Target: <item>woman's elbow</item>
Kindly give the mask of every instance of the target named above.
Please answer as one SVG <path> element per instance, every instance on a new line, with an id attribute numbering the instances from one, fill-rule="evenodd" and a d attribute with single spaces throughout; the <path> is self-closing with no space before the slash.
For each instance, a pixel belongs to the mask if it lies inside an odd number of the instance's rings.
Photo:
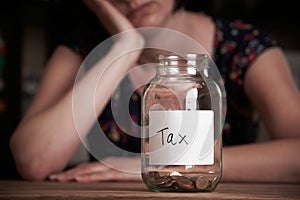
<path id="1" fill-rule="evenodd" d="M 18 142 L 12 138 L 11 137 L 10 143 L 10 147 L 15 163 L 16 168 L 20 176 L 25 180 L 38 181 L 46 179 L 49 173 L 49 171 L 48 167 L 43 160 L 43 159 L 38 156 L 34 155 L 31 155 L 23 149 L 20 149 L 19 146 Z"/>
<path id="2" fill-rule="evenodd" d="M 20 176 L 24 179 L 26 180 L 33 181 L 40 181 L 44 180 L 48 177 L 49 173 L 49 172 L 46 167 L 41 161 L 36 160 L 34 161 L 16 161 L 16 167 Z"/>

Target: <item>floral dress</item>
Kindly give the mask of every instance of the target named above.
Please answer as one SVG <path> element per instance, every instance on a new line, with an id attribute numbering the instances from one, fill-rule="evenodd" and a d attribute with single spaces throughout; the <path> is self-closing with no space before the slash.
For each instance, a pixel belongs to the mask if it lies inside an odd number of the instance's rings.
<path id="1" fill-rule="evenodd" d="M 230 21 L 223 19 L 213 17 L 215 24 L 215 35 L 213 53 L 212 57 L 219 70 L 225 84 L 226 95 L 227 99 L 227 112 L 225 122 L 223 129 L 223 145 L 232 145 L 250 143 L 255 142 L 256 134 L 258 129 L 259 121 L 243 89 L 245 75 L 251 64 L 262 52 L 271 47 L 277 46 L 276 41 L 266 32 L 257 28 L 250 24 L 247 24 L 239 20 Z M 132 152 L 140 152 L 140 133 L 141 111 L 141 96 L 135 91 L 131 97 L 125 97 L 129 99 L 129 111 L 130 119 L 126 122 L 122 124 L 116 122 L 114 118 L 115 114 L 122 115 L 122 108 L 128 105 L 128 101 L 124 103 L 122 100 L 132 87 L 129 79 L 125 78 L 114 93 L 110 101 L 101 115 L 98 121 L 107 137 L 118 146 L 125 150 Z M 97 26 L 98 28 L 86 31 L 78 32 L 69 37 L 62 43 L 80 54 L 83 58 L 97 45 L 107 37 L 109 37 L 101 27 Z"/>

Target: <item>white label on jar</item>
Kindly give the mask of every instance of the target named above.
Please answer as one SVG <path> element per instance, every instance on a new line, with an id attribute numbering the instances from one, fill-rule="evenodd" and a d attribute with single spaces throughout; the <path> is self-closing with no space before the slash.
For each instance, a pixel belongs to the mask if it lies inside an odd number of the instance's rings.
<path id="1" fill-rule="evenodd" d="M 180 111 L 149 111 L 149 161 L 151 165 L 213 165 L 214 161 L 214 114 L 212 110 L 199 110 L 191 111 L 184 110 Z"/>

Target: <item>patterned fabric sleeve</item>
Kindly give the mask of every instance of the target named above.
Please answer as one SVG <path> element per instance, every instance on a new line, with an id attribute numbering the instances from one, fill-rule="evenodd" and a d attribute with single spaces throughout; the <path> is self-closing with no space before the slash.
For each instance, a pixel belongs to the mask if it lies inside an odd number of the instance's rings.
<path id="1" fill-rule="evenodd" d="M 250 143 L 255 141 L 259 122 L 254 116 L 254 111 L 243 89 L 245 74 L 257 57 L 267 49 L 278 45 L 269 33 L 250 24 L 246 24 L 240 20 L 231 21 L 215 18 L 216 30 L 216 34 L 214 48 L 214 55 L 213 55 L 215 62 L 219 69 L 224 81 L 227 95 L 227 106 L 228 106 L 226 119 L 223 131 L 223 145 L 232 145 L 237 144 Z"/>
<path id="2" fill-rule="evenodd" d="M 276 41 L 272 37 L 269 33 L 250 24 L 246 24 L 239 20 L 236 20 L 230 24 L 231 31 L 232 35 L 238 37 L 237 43 L 237 47 L 236 51 L 239 52 L 234 57 L 234 61 L 232 67 L 237 68 L 233 70 L 241 69 L 242 73 L 240 79 L 243 80 L 247 70 L 259 55 L 269 48 L 277 45 Z"/>

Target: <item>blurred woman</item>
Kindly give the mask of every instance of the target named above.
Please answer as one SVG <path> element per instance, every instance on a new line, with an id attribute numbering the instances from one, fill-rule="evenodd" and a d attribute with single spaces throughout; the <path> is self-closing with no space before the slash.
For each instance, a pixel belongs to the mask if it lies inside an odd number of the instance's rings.
<path id="1" fill-rule="evenodd" d="M 44 75 L 33 103 L 12 136 L 10 145 L 18 169 L 22 177 L 29 180 L 41 180 L 46 178 L 57 181 L 68 181 L 141 180 L 140 175 L 122 172 L 96 161 L 82 164 L 65 171 L 65 167 L 80 143 L 73 117 L 72 104 L 72 93 L 73 89 L 84 96 L 85 92 L 90 90 L 89 83 L 98 79 L 97 72 L 112 59 L 113 55 L 117 55 L 131 49 L 142 49 L 147 42 L 143 34 L 133 28 L 148 27 L 159 27 L 171 29 L 187 35 L 201 45 L 210 55 L 214 60 L 224 81 L 227 95 L 228 110 L 223 131 L 223 173 L 222 180 L 241 181 L 300 182 L 300 159 L 298 155 L 300 143 L 300 123 L 296 120 L 300 118 L 300 95 L 289 71 L 289 66 L 281 48 L 269 34 L 239 20 L 229 21 L 216 17 L 184 10 L 183 1 L 177 0 L 83 0 L 84 3 L 98 19 L 100 23 L 89 32 L 72 37 L 57 47 L 55 51 L 47 63 Z M 111 116 L 110 98 L 119 79 L 135 66 L 152 62 L 157 52 L 137 50 L 122 57 L 110 65 L 105 75 L 100 78 L 95 93 L 95 110 L 103 129 L 109 138 L 120 147 L 136 153 L 140 148 L 139 141 L 119 129 Z M 108 37 L 129 30 L 131 31 L 130 37 L 117 39 L 104 57 L 91 68 L 74 88 L 73 85 L 79 68 L 84 58 L 94 47 L 105 39 L 99 36 L 105 31 Z M 129 83 L 135 88 L 139 80 L 150 79 L 156 69 L 141 68 L 128 76 Z M 132 118 L 138 123 L 140 119 L 140 104 L 141 90 L 137 90 L 130 102 Z M 255 139 L 260 117 L 272 139 L 268 142 L 256 143 Z M 108 162 L 115 166 L 127 164 L 138 170 L 140 166 L 139 160 L 135 158 L 108 158 Z M 94 122 L 92 116 L 85 116 L 80 129 L 81 136 L 85 137 Z"/>

